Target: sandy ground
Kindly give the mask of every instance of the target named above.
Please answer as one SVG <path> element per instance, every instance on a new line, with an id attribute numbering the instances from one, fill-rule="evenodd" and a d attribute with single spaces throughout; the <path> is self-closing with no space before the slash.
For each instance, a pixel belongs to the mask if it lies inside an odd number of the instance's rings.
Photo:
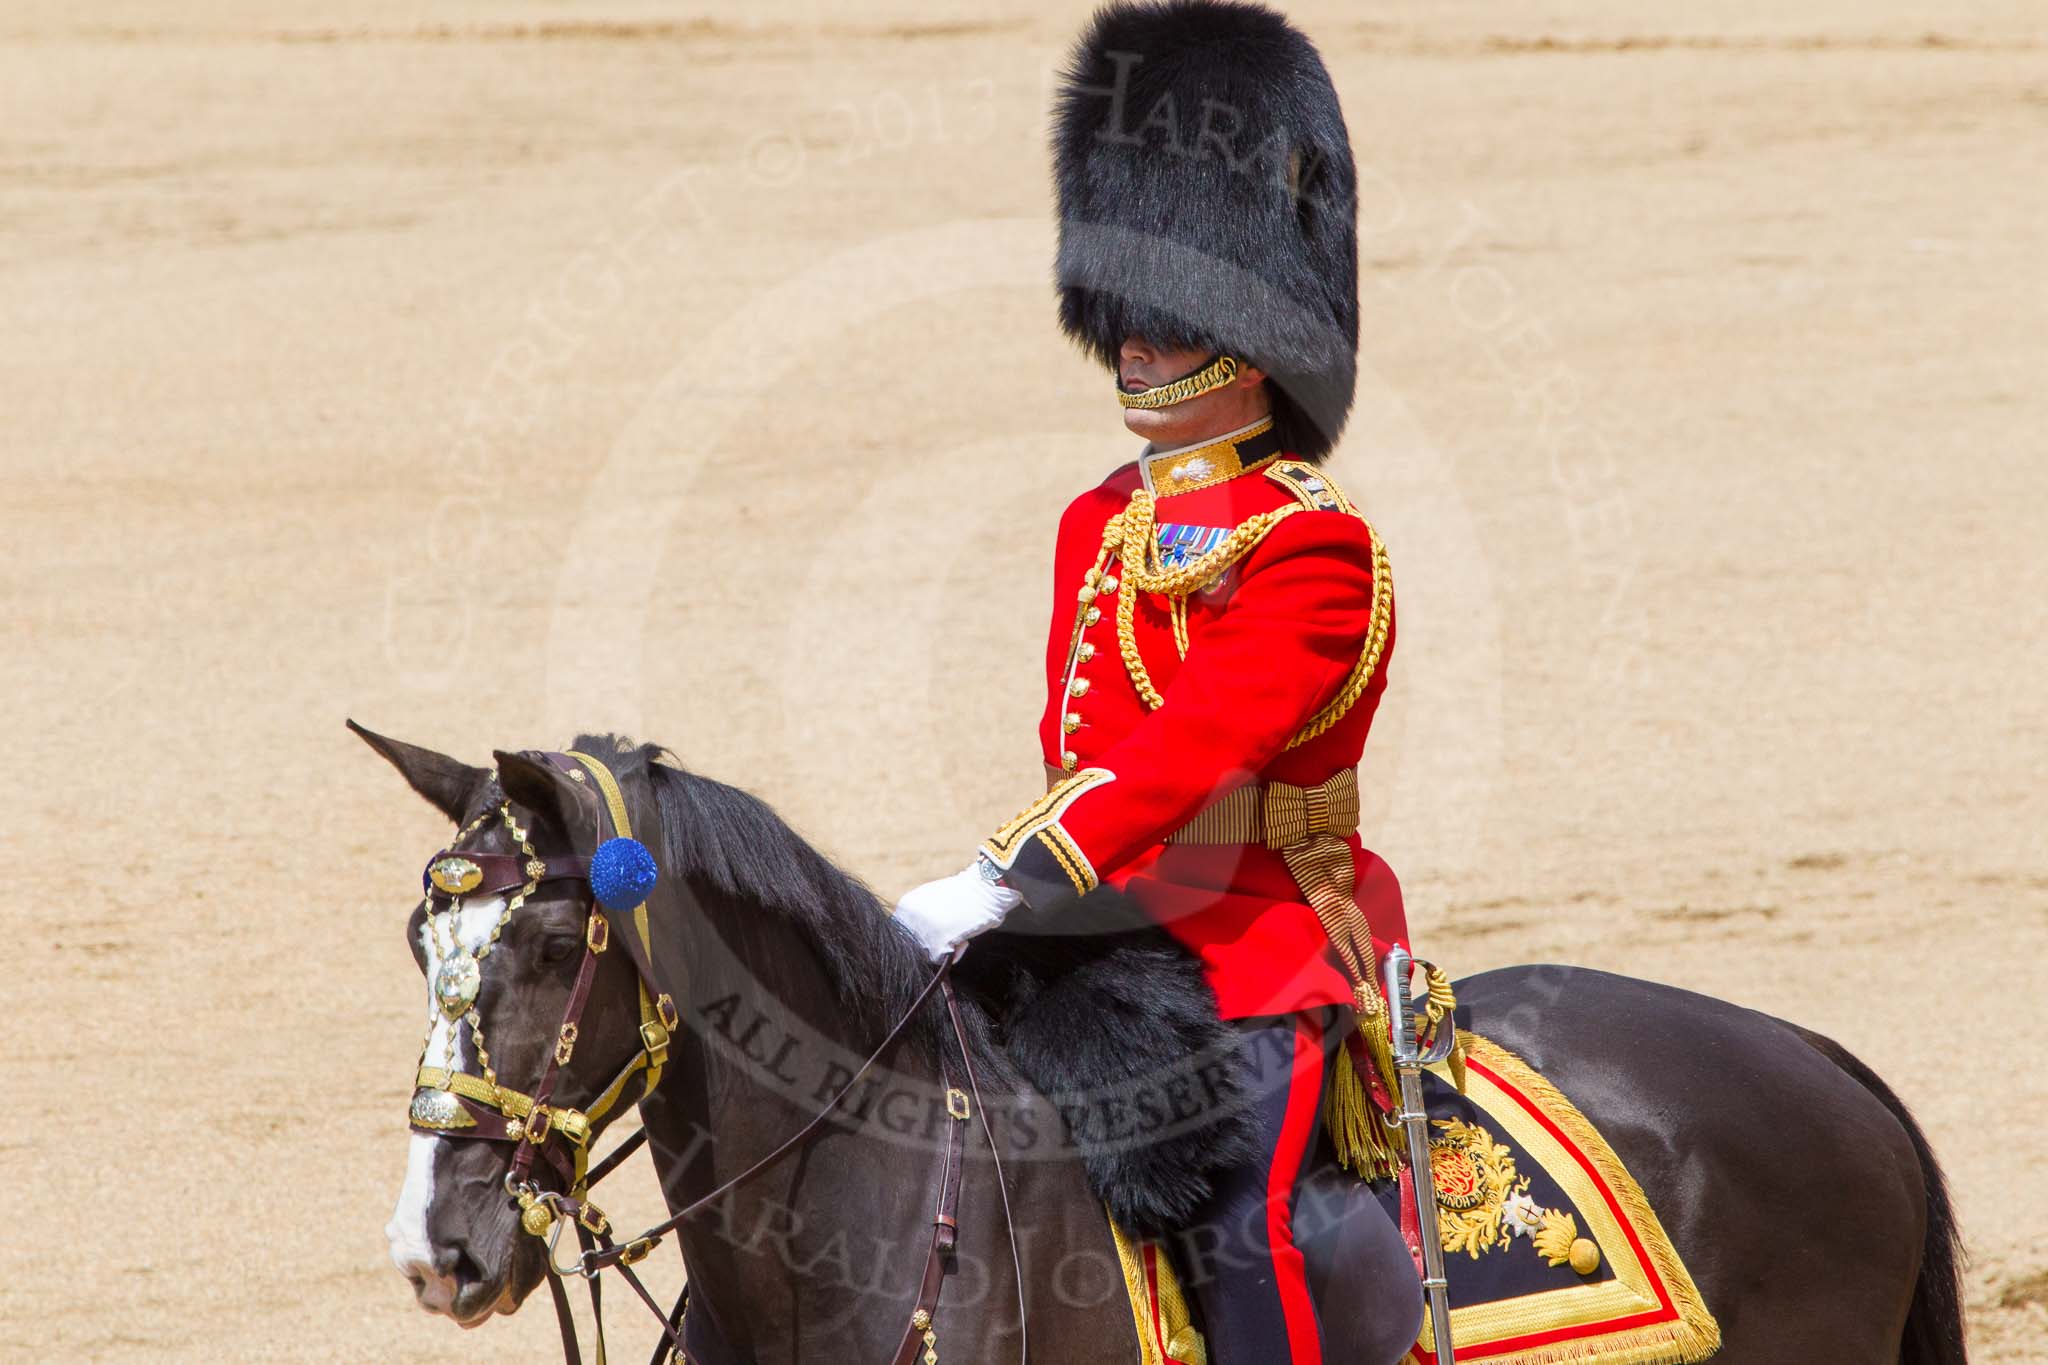
<path id="1" fill-rule="evenodd" d="M 0 610 L 10 786 L 0 1153 L 0 1355 L 8 1359 L 439 1361 L 555 1351 L 545 1305 L 467 1337 L 415 1310 L 380 1234 L 399 1180 L 421 990 L 401 937 L 410 881 L 443 827 L 341 728 L 344 716 L 472 758 L 614 725 L 760 792 L 881 889 L 940 873 L 1031 793 L 1045 566 L 1058 506 L 1129 453 L 1104 386 L 1052 329 L 1043 88 L 1083 6 L 661 10 L 607 2 L 11 1 L 0 14 Z M 1560 958 L 1668 980 L 1764 1007 L 1837 1035 L 1885 1074 L 1922 1116 L 1952 1174 L 1967 1232 L 1977 1361 L 2048 1360 L 2048 1133 L 2043 603 L 2048 34 L 2032 0 L 1680 4 L 1325 3 L 1299 13 L 1327 50 L 1364 166 L 1365 383 L 1337 470 L 1391 544 L 1404 613 L 1394 686 L 1366 761 L 1372 840 L 1404 875 L 1422 944 L 1456 970 Z M 635 1174 L 615 1202 L 653 1214 L 652 1188 Z"/>

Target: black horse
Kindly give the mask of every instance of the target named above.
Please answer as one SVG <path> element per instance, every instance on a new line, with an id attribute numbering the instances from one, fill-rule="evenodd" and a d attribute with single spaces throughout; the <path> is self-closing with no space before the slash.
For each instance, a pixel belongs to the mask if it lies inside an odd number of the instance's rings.
<path id="1" fill-rule="evenodd" d="M 1580 969 L 1533 965 L 1460 981 L 1460 1022 L 1526 1058 L 1595 1122 L 1651 1199 L 1723 1332 L 1718 1360 L 1751 1365 L 1960 1365 L 1965 1360 L 1956 1227 L 1935 1157 L 1905 1107 L 1875 1075 L 1831 1040 L 1749 1009 L 1664 986 Z M 1053 1107 L 1022 1080 L 987 1013 L 969 998 L 962 1011 L 967 1060 L 932 1002 L 887 1058 L 887 1068 L 787 1157 L 708 1204 L 675 1232 L 691 1275 L 690 1352 L 701 1362 L 887 1361 L 903 1336 L 930 1239 L 949 1083 L 970 1059 L 999 1125 L 1022 1286 L 985 1138 L 974 1128 L 960 1208 L 957 1265 L 935 1321 L 941 1360 L 1001 1362 L 1019 1358 L 1018 1290 L 1028 1306 L 1031 1357 L 1060 1365 L 1127 1365 L 1140 1355 L 1106 1213 Z M 663 878 L 649 903 L 655 972 L 683 1007 L 661 1082 L 639 1107 L 671 1210 L 711 1193 L 813 1119 L 921 995 L 932 968 L 866 887 L 828 862 L 754 796 L 658 761 L 663 750 L 588 736 L 577 743 L 616 773 L 639 834 L 656 852 Z M 506 1191 L 507 1145 L 418 1135 L 393 1228 L 393 1255 L 429 1307 L 470 1325 L 517 1307 L 544 1279 L 544 1250 Z M 529 1086 L 547 1060 L 573 984 L 590 897 L 571 882 L 548 882 L 500 924 L 475 1002 L 498 1077 Z M 540 856 L 572 853 L 575 792 L 566 774 L 532 754 L 498 753 L 492 771 L 358 730 L 479 852 L 517 851 L 494 811 L 509 802 Z M 584 1105 L 640 1046 L 633 967 L 620 952 L 603 955 L 574 1055 L 555 1087 L 560 1102 Z M 424 969 L 436 948 L 420 908 L 407 931 Z M 465 1070 L 479 1063 L 458 1029 L 449 1044 Z"/>

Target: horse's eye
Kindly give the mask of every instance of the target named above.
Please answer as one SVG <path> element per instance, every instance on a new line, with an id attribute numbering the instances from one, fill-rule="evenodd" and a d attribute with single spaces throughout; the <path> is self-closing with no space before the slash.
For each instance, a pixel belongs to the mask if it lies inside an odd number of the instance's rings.
<path id="1" fill-rule="evenodd" d="M 546 938 L 543 942 L 541 953 L 542 961 L 548 964 L 559 964 L 569 959 L 583 943 L 580 937 L 568 935 L 557 935 Z"/>

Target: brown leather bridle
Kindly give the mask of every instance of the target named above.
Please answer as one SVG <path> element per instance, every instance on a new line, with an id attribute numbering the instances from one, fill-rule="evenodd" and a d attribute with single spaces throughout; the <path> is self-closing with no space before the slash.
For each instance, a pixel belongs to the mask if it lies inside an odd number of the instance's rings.
<path id="1" fill-rule="evenodd" d="M 644 1100 L 657 1086 L 679 1018 L 672 995 L 663 989 L 653 968 L 646 899 L 605 901 L 591 886 L 593 855 L 537 858 L 506 806 L 498 809 L 524 850 L 516 854 L 467 852 L 449 847 L 430 859 L 424 877 L 430 921 L 437 892 L 453 906 L 461 896 L 516 894 L 515 907 L 546 881 L 576 881 L 590 897 L 582 956 L 554 1045 L 531 1094 L 510 1090 L 490 1075 L 419 1065 L 409 1121 L 415 1133 L 517 1144 L 504 1188 L 520 1207 L 522 1229 L 546 1242 L 545 1267 L 568 1365 L 582 1361 L 563 1277 L 580 1274 L 590 1286 L 598 1365 L 605 1365 L 600 1274 L 617 1270 L 661 1324 L 655 1360 L 667 1349 L 676 1365 L 691 1365 L 683 1340 L 689 1293 L 687 1282 L 673 1309 L 663 1312 L 632 1267 L 691 1216 L 776 1163 L 828 1121 L 937 994 L 942 995 L 965 1070 L 966 1091 L 953 1087 L 943 1052 L 939 1066 L 949 1123 L 928 1253 L 912 1312 L 890 1365 L 912 1365 L 922 1348 L 926 1365 L 937 1362 L 934 1316 L 957 1241 L 966 1123 L 975 1110 L 989 1144 L 1015 1269 L 1020 1331 L 1020 1362 L 1028 1362 L 1028 1329 L 1021 1259 L 999 1153 L 975 1077 L 969 1041 L 949 975 L 951 961 L 941 964 L 896 1024 L 831 1100 L 795 1134 L 736 1176 L 627 1242 L 613 1239 L 608 1217 L 589 1199 L 589 1190 L 646 1142 L 644 1126 L 630 1135 L 593 1169 L 588 1161 L 592 1137 L 636 1076 L 643 1078 L 635 1103 Z M 637 974 L 641 1048 L 584 1110 L 552 1103 L 556 1082 L 572 1057 L 600 958 L 615 940 L 626 949 Z M 599 795 L 599 859 L 608 843 L 633 840 L 630 817 L 615 775 L 589 754 L 571 751 L 540 756 L 579 783 L 588 775 Z M 530 1177 L 538 1154 L 561 1176 L 562 1191 L 544 1189 Z M 574 1227 L 582 1251 L 575 1261 L 560 1264 L 555 1247 L 567 1227 Z M 463 1001 L 459 990 L 436 999 L 472 1005 L 481 976 L 478 969 Z"/>
<path id="2" fill-rule="evenodd" d="M 546 1236 L 551 1219 L 529 1178 L 537 1154 L 544 1154 L 571 1193 L 586 1189 L 589 1142 L 596 1127 L 617 1105 L 636 1076 L 644 1079 L 638 1096 L 649 1094 L 658 1083 L 679 1018 L 672 996 L 658 984 L 653 967 L 645 899 L 631 905 L 607 906 L 592 893 L 584 928 L 584 950 L 554 1045 L 531 1094 L 512 1090 L 493 1075 L 420 1065 L 409 1122 L 417 1133 L 516 1143 L 507 1189 L 520 1199 L 527 1231 Z M 584 1110 L 551 1103 L 560 1072 L 572 1057 L 599 960 L 615 941 L 625 949 L 638 975 L 641 1048 Z M 588 887 L 593 859 L 584 855 L 547 858 L 533 856 L 507 806 L 500 809 L 525 853 L 481 853 L 447 849 L 430 858 L 424 877 L 430 916 L 437 897 L 516 895 L 516 905 L 549 881 L 572 881 Z M 595 757 L 572 752 L 542 755 L 563 772 L 593 778 L 600 793 L 600 841 L 632 838 L 630 818 L 615 778 Z M 478 968 L 466 997 L 454 996 L 463 1005 L 473 1004 Z M 445 1011 L 450 1000 L 435 984 Z"/>

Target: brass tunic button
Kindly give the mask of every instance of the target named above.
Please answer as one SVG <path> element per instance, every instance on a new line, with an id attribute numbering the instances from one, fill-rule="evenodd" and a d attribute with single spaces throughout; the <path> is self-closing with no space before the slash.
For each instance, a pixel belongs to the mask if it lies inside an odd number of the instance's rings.
<path id="1" fill-rule="evenodd" d="M 1079 648 L 1078 658 L 1080 662 L 1087 662 L 1093 659 L 1096 652 L 1095 644 L 1088 642 L 1083 642 Z"/>
<path id="2" fill-rule="evenodd" d="M 1075 677 L 1069 684 L 1068 690 L 1071 696 L 1078 698 L 1086 695 L 1090 686 L 1090 680 L 1084 677 Z"/>
<path id="3" fill-rule="evenodd" d="M 1090 606 L 1085 613 L 1084 620 L 1085 625 L 1093 627 L 1101 620 L 1101 612 L 1099 608 Z"/>
<path id="4" fill-rule="evenodd" d="M 1099 586 L 1100 593 L 1111 594 L 1115 592 L 1119 585 L 1119 580 L 1113 575 L 1105 575 Z"/>
<path id="5" fill-rule="evenodd" d="M 1060 766 L 1066 771 L 1074 771 L 1078 763 L 1077 755 L 1071 751 L 1064 751 L 1061 756 Z"/>
<path id="6" fill-rule="evenodd" d="M 1082 718 L 1078 713 L 1068 712 L 1063 717 L 1063 729 L 1065 733 L 1071 733 L 1080 727 Z"/>

